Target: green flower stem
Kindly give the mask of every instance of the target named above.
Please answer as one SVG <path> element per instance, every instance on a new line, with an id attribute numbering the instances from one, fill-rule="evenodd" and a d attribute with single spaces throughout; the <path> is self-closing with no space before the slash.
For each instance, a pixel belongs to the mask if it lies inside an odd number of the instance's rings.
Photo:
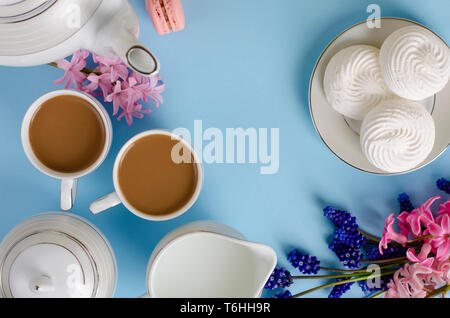
<path id="1" fill-rule="evenodd" d="M 435 290 L 425 297 L 426 298 L 433 298 L 441 294 L 444 295 L 449 291 L 450 291 L 450 285 L 445 285 Z"/>
<path id="2" fill-rule="evenodd" d="M 292 279 L 323 279 L 328 278 L 326 279 L 337 278 L 350 278 L 356 276 L 363 276 L 368 274 L 368 272 L 360 272 L 356 273 L 347 274 L 337 275 L 320 275 L 300 276 L 292 276 Z"/>
<path id="3" fill-rule="evenodd" d="M 358 229 L 359 233 L 361 234 L 370 240 L 371 241 L 367 242 L 368 244 L 379 243 L 381 239 L 368 233 L 360 229 Z M 427 236 L 422 236 L 411 240 L 407 242 L 407 246 L 410 245 L 415 245 L 413 244 L 424 240 L 425 239 L 432 238 L 435 236 L 431 235 L 425 235 Z M 401 246 L 400 244 L 396 242 L 392 242 L 392 244 Z M 415 246 L 411 246 L 409 247 L 413 247 Z"/>
<path id="4" fill-rule="evenodd" d="M 391 270 L 383 273 L 373 274 L 367 275 L 360 277 L 352 278 L 352 279 L 334 282 L 319 286 L 305 291 L 292 296 L 291 298 L 295 298 L 300 297 L 312 292 L 326 288 L 331 287 L 338 285 L 365 280 L 369 278 L 373 278 L 385 276 L 393 274 L 398 270 Z"/>
<path id="5" fill-rule="evenodd" d="M 364 231 L 360 229 L 358 229 L 358 232 L 370 240 L 370 241 L 366 243 L 375 243 L 380 244 L 378 243 L 382 240 L 381 239 Z M 396 242 L 392 242 L 390 243 L 399 246 L 401 246 L 402 245 Z"/>
<path id="6" fill-rule="evenodd" d="M 416 243 L 423 240 L 431 238 L 435 238 L 434 237 L 433 235 L 428 235 L 424 236 L 418 237 L 407 242 L 407 244 L 411 244 Z"/>
<path id="7" fill-rule="evenodd" d="M 366 232 L 360 229 L 358 229 L 358 232 L 370 240 L 379 243 L 381 239 Z"/>
<path id="8" fill-rule="evenodd" d="M 403 264 L 411 262 L 406 258 L 404 260 L 396 262 L 397 263 L 392 263 L 385 265 L 383 265 L 379 268 L 383 269 L 386 268 L 389 268 L 393 266 L 403 266 Z"/>
<path id="9" fill-rule="evenodd" d="M 92 73 L 94 73 L 98 75 L 102 75 L 101 74 L 99 71 L 93 70 L 89 68 L 83 68 L 80 72 L 86 75 L 87 76 L 88 76 Z M 56 62 L 50 62 L 52 63 L 48 63 L 48 65 L 52 66 L 59 69 L 59 68 Z"/>
<path id="10" fill-rule="evenodd" d="M 379 242 L 378 242 L 371 240 L 367 240 L 364 244 L 364 245 L 368 245 L 377 246 L 377 247 L 379 246 Z"/>
<path id="11" fill-rule="evenodd" d="M 361 260 L 362 263 L 377 264 L 384 264 L 393 263 L 397 264 L 401 262 L 402 263 L 408 262 L 407 258 L 405 257 L 399 257 L 395 258 L 380 260 Z"/>
<path id="12" fill-rule="evenodd" d="M 377 298 L 383 295 L 388 291 L 384 290 L 382 291 L 381 291 L 369 297 L 370 298 Z"/>
<path id="13" fill-rule="evenodd" d="M 339 273 L 368 273 L 367 269 L 369 268 L 367 267 L 365 267 L 361 269 L 355 270 L 354 270 L 334 269 L 325 267 L 320 267 L 320 269 L 325 271 Z M 389 264 L 381 266 L 380 269 L 384 269 L 399 265 L 401 265 L 410 261 L 406 259 L 402 261 L 397 263 Z M 368 261 L 364 263 L 369 263 L 369 261 Z"/>
<path id="14" fill-rule="evenodd" d="M 329 271 L 327 272 L 344 273 L 349 273 L 365 271 L 363 269 L 359 270 L 353 270 L 337 269 L 329 268 L 320 266 L 320 270 Z"/>

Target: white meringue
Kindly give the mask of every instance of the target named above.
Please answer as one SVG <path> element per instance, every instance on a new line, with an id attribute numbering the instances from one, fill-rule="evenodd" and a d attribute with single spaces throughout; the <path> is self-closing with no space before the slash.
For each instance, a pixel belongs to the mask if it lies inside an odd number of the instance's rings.
<path id="1" fill-rule="evenodd" d="M 362 120 L 371 109 L 386 98 L 390 96 L 391 93 L 384 81 L 379 63 L 379 49 L 368 45 L 355 45 L 342 50 L 335 55 L 330 61 L 327 66 L 324 77 L 324 90 L 328 101 L 335 110 L 343 115 L 356 120 Z"/>
<path id="2" fill-rule="evenodd" d="M 446 85 L 450 77 L 450 52 L 448 46 L 437 36 L 430 31 L 418 26 L 408 26 L 400 29 L 391 34 L 382 45 L 380 53 L 380 62 L 384 78 L 389 88 L 396 94 L 401 97 L 412 100 L 422 100 L 434 95 L 443 89 Z"/>
<path id="3" fill-rule="evenodd" d="M 406 172 L 416 167 L 426 159 L 433 149 L 435 138 L 435 127 L 433 119 L 425 107 L 416 102 L 400 98 L 396 98 L 383 102 L 367 114 L 362 124 L 360 138 L 361 145 L 363 152 L 369 161 L 378 168 L 387 172 L 394 173 Z"/>

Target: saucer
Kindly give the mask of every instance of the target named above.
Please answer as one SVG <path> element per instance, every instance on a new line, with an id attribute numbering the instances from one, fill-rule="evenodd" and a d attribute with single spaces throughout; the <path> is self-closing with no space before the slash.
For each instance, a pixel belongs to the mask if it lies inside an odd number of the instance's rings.
<path id="1" fill-rule="evenodd" d="M 432 152 L 426 160 L 414 169 L 398 173 L 388 173 L 377 168 L 370 163 L 363 153 L 360 144 L 359 132 L 360 122 L 348 119 L 334 110 L 329 104 L 324 93 L 323 84 L 325 70 L 331 58 L 341 50 L 349 46 L 361 44 L 370 45 L 380 48 L 385 39 L 396 30 L 408 26 L 414 25 L 430 30 L 424 26 L 412 21 L 400 18 L 381 18 L 381 28 L 368 29 L 365 20 L 347 29 L 329 43 L 319 58 L 312 74 L 309 90 L 309 106 L 312 120 L 316 130 L 325 145 L 340 159 L 349 165 L 364 172 L 380 175 L 398 175 L 408 173 L 420 169 L 437 159 L 447 148 L 450 142 L 450 107 L 447 103 L 450 99 L 450 83 L 440 92 L 433 97 L 420 102 L 432 113 L 436 128 L 436 139 Z"/>

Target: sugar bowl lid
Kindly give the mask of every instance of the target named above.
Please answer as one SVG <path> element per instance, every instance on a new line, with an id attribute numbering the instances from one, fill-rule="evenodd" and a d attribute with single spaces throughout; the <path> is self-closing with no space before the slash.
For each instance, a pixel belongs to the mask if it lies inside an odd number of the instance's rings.
<path id="1" fill-rule="evenodd" d="M 71 214 L 65 214 L 61 213 L 45 213 L 30 218 L 15 227 L 4 239 L 0 244 L 0 297 L 31 298 L 97 298 L 112 297 L 114 293 L 117 279 L 117 268 L 115 258 L 111 247 L 106 239 L 98 229 L 87 221 Z"/>

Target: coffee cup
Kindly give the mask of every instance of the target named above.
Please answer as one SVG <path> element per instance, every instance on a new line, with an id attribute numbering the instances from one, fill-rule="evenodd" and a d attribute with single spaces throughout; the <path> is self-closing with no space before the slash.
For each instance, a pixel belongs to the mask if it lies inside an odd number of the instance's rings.
<path id="1" fill-rule="evenodd" d="M 176 218 L 189 210 L 196 201 L 200 193 L 203 182 L 203 169 L 198 156 L 191 144 L 176 134 L 163 130 L 149 130 L 136 135 L 124 144 L 116 158 L 113 170 L 113 184 L 116 191 L 97 200 L 90 205 L 90 209 L 93 214 L 97 214 L 117 205 L 122 204 L 131 212 L 137 216 L 147 220 L 162 221 Z"/>
<path id="2" fill-rule="evenodd" d="M 60 203 L 62 210 L 67 211 L 71 209 L 75 199 L 78 179 L 89 174 L 102 164 L 108 153 L 112 142 L 112 125 L 108 113 L 96 99 L 82 92 L 64 89 L 50 92 L 40 97 L 30 106 L 25 115 L 22 123 L 21 134 L 22 144 L 26 155 L 35 168 L 49 176 L 61 180 Z"/>

